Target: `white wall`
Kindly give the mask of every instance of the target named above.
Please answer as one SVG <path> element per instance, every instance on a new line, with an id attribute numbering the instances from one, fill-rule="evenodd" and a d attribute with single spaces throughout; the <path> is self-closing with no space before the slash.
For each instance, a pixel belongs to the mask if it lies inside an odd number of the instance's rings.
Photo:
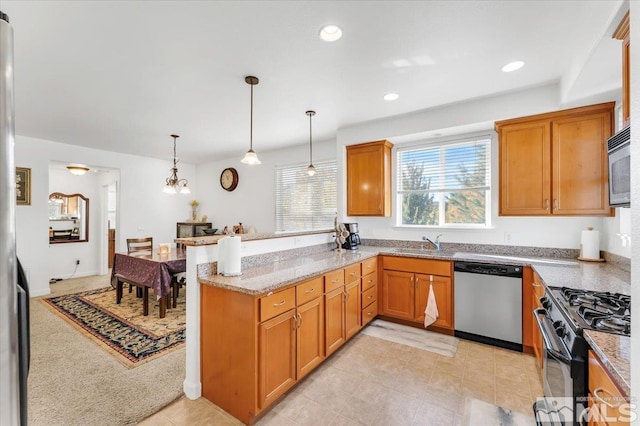
<path id="1" fill-rule="evenodd" d="M 365 238 L 420 240 L 423 235 L 435 236 L 442 233 L 441 242 L 515 245 L 579 249 L 581 230 L 591 226 L 599 230 L 603 229 L 603 219 L 598 217 L 498 217 L 498 161 L 497 136 L 493 130 L 493 123 L 497 120 L 529 115 L 561 109 L 558 100 L 558 86 L 554 84 L 441 107 L 365 123 L 339 130 L 337 135 L 338 159 L 338 209 L 341 220 L 358 222 L 361 236 Z M 396 218 L 362 217 L 346 217 L 346 155 L 345 146 L 384 138 L 396 142 L 394 153 L 398 145 L 414 140 L 419 140 L 419 136 L 440 132 L 450 135 L 463 133 L 469 129 L 492 134 L 492 229 L 420 229 L 394 228 Z M 394 203 L 391 214 L 398 213 Z M 603 236 L 601 246 L 608 240 Z M 395 175 L 391 180 L 395 188 Z"/>
<path id="2" fill-rule="evenodd" d="M 241 157 L 228 159 L 197 165 L 196 169 L 200 190 L 200 216 L 205 213 L 214 228 L 222 229 L 228 225 L 230 230 L 233 225 L 242 222 L 246 232 L 249 226 L 254 226 L 257 232 L 275 232 L 275 167 L 281 165 L 304 163 L 308 163 L 309 159 L 308 145 L 300 145 L 284 149 L 265 152 L 256 151 L 263 164 L 251 166 L 240 163 Z M 324 160 L 332 160 L 336 158 L 336 141 L 314 142 L 313 149 L 314 164 Z M 238 171 L 239 179 L 237 188 L 232 193 L 221 188 L 219 181 L 220 175 L 226 167 L 233 167 Z"/>
<path id="3" fill-rule="evenodd" d="M 188 179 L 192 195 L 170 195 L 162 192 L 165 179 L 170 173 L 172 162 L 87 148 L 17 135 L 15 148 L 16 166 L 31 168 L 32 178 L 31 206 L 16 206 L 16 217 L 17 252 L 27 272 L 33 297 L 49 293 L 51 251 L 48 242 L 48 219 L 49 163 L 53 161 L 84 164 L 120 170 L 119 205 L 119 223 L 117 249 L 124 246 L 125 239 L 130 237 L 153 236 L 154 243 L 171 242 L 175 236 L 175 223 L 188 218 L 190 214 L 189 202 L 198 196 L 195 178 L 195 166 L 180 162 L 179 177 Z M 91 239 L 98 235 L 92 234 Z"/>

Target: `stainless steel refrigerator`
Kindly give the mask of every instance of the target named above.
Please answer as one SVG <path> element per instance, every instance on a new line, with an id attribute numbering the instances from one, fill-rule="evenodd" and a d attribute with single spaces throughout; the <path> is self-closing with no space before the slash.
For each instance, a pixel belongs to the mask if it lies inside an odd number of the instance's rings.
<path id="1" fill-rule="evenodd" d="M 7 16 L 0 10 L 0 194 L 0 271 L 0 425 L 27 425 L 27 379 L 29 359 L 29 297 L 26 279 L 16 255 L 15 220 L 16 190 L 14 152 L 14 136 L 13 51 L 13 32 Z"/>

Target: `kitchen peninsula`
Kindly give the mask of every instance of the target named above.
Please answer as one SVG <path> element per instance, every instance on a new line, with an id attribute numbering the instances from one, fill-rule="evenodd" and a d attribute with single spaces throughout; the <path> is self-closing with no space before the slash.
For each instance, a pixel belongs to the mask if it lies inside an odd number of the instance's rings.
<path id="1" fill-rule="evenodd" d="M 253 241 L 253 255 L 260 251 L 260 256 L 251 255 L 243 259 L 243 275 L 239 277 L 223 277 L 215 274 L 215 265 L 201 262 L 197 268 L 202 297 L 202 350 L 202 395 L 246 423 L 251 423 L 265 412 L 289 389 L 377 315 L 384 298 L 379 277 L 382 272 L 382 263 L 373 259 L 398 258 L 431 261 L 477 260 L 478 252 L 487 252 L 487 246 L 465 247 L 466 253 L 458 253 L 446 247 L 443 251 L 411 249 L 409 241 L 399 241 L 389 247 L 363 246 L 356 252 L 333 253 L 329 234 L 310 236 L 299 235 L 274 238 L 266 234 L 254 240 L 246 240 L 246 253 Z M 562 286 L 629 293 L 629 273 L 610 264 L 593 264 L 573 262 L 545 263 L 533 258 L 514 259 L 506 263 L 524 266 L 535 272 L 545 286 Z M 630 356 L 619 348 L 630 338 L 622 336 L 616 337 L 613 346 L 598 332 L 589 332 L 586 337 L 619 389 L 628 390 Z M 331 337 L 327 322 L 337 312 L 344 327 L 339 331 L 337 340 Z M 215 250 L 215 245 L 203 240 L 189 248 L 211 253 Z M 523 301 L 523 319 L 530 316 L 528 302 Z M 375 299 L 366 311 L 366 294 Z M 306 336 L 300 334 L 305 327 L 313 331 Z M 530 253 L 545 255 L 539 248 Z M 498 262 L 489 255 L 485 262 Z M 275 245 L 279 245 L 283 250 L 271 250 Z"/>

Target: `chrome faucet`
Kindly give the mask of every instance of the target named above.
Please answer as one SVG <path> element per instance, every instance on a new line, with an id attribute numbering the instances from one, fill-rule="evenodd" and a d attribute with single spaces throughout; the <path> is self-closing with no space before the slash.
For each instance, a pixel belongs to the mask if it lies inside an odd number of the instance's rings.
<path id="1" fill-rule="evenodd" d="M 426 235 L 422 237 L 422 240 L 431 243 L 435 248 L 438 252 L 441 248 L 441 244 L 439 240 L 439 239 L 442 235 L 443 234 L 438 234 L 435 240 L 436 241 L 433 241 L 427 236 Z"/>

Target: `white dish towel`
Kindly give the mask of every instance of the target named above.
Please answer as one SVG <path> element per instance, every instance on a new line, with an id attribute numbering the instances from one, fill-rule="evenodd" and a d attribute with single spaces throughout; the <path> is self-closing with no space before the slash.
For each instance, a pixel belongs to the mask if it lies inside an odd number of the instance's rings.
<path id="1" fill-rule="evenodd" d="M 439 316 L 437 305 L 432 283 L 430 283 L 429 289 L 429 293 L 427 303 L 425 310 L 425 319 L 424 324 L 425 328 L 434 323 Z"/>

